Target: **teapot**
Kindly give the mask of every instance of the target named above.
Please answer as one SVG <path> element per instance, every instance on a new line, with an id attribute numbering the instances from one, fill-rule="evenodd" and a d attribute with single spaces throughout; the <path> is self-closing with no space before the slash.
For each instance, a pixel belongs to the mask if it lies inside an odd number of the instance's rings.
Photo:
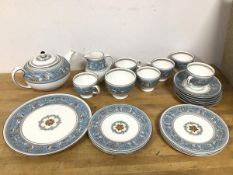
<path id="1" fill-rule="evenodd" d="M 70 61 L 72 57 L 73 57 L 75 52 L 71 50 L 67 53 L 65 57 L 63 57 L 59 55 L 55 55 L 49 54 L 44 51 L 41 51 L 39 55 L 34 58 L 33 58 L 26 63 L 23 68 L 19 67 L 14 68 L 11 75 L 12 75 L 12 79 L 15 84 L 20 87 L 30 89 L 30 88 L 34 89 L 47 91 L 56 89 L 63 85 L 67 80 L 69 78 L 70 72 Z M 25 85 L 21 83 L 16 80 L 16 73 L 21 71 L 23 73 L 23 77 L 25 81 Z"/>

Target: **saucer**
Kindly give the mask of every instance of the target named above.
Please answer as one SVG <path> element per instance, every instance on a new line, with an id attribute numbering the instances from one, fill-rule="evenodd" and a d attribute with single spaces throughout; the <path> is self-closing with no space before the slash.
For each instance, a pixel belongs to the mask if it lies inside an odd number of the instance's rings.
<path id="1" fill-rule="evenodd" d="M 175 75 L 173 80 L 176 88 L 180 90 L 182 92 L 188 95 L 194 96 L 200 98 L 211 98 L 217 95 L 222 91 L 222 87 L 220 81 L 215 77 L 213 77 L 213 78 L 209 85 L 208 85 L 204 88 L 202 90 L 198 90 L 194 91 L 195 90 L 189 90 L 192 88 L 187 88 L 186 83 L 185 83 L 188 76 L 189 76 L 187 72 L 184 69 L 183 71 L 177 72 Z"/>
<path id="2" fill-rule="evenodd" d="M 122 104 L 116 104 L 107 106 L 97 111 L 92 117 L 88 127 L 88 133 L 91 140 L 94 145 L 101 150 L 106 153 L 113 154 L 128 154 L 138 150 L 142 148 L 149 140 L 151 136 L 152 132 L 152 125 L 150 120 L 146 114 L 141 110 L 136 107 L 130 105 Z"/>
<path id="3" fill-rule="evenodd" d="M 13 111 L 6 121 L 4 126 L 3 133 L 4 138 L 9 147 L 15 151 L 29 156 L 36 156 L 52 154 L 63 150 L 69 147 L 81 139 L 86 132 L 91 115 L 91 111 L 87 103 L 81 99 L 77 97 L 71 95 L 65 94 L 49 94 L 51 95 L 46 95 L 35 98 L 23 104 Z"/>
<path id="4" fill-rule="evenodd" d="M 104 79 L 105 73 L 109 70 L 110 70 L 113 64 L 113 61 L 108 59 L 106 59 L 106 66 L 107 64 L 106 68 L 103 69 L 98 71 L 91 70 L 86 67 L 85 66 L 85 71 L 88 72 L 90 72 L 96 74 L 98 77 L 98 82 L 102 82 Z"/>
<path id="5" fill-rule="evenodd" d="M 190 94 L 185 94 L 185 92 L 183 92 L 177 88 L 175 88 L 175 92 L 186 97 L 186 98 L 202 101 L 208 101 L 213 100 L 221 96 L 223 96 L 221 95 L 223 94 L 221 90 L 219 93 L 212 97 L 208 98 L 200 98 L 196 96 L 188 95 Z"/>
<path id="6" fill-rule="evenodd" d="M 216 154 L 223 150 L 227 144 L 229 140 L 229 131 L 227 126 L 223 120 L 215 113 L 203 107 L 198 106 L 189 104 L 181 104 L 183 105 L 178 105 L 168 108 L 162 115 L 160 119 L 160 130 L 162 135 L 167 143 L 177 150 L 188 155 L 197 156 L 207 156 Z"/>
<path id="7" fill-rule="evenodd" d="M 177 97 L 182 101 L 186 103 L 188 103 L 201 106 L 208 107 L 218 104 L 221 101 L 222 97 L 221 95 L 216 98 L 212 99 L 209 100 L 208 98 L 209 101 L 198 100 L 196 99 L 188 98 L 188 97 L 181 94 L 178 93 L 180 92 L 176 92 Z"/>

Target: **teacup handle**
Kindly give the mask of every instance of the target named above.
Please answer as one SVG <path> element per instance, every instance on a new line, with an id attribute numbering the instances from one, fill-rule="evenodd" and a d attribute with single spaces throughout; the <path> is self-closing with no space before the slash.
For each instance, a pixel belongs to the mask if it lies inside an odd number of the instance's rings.
<path id="1" fill-rule="evenodd" d="M 190 88 L 191 83 L 190 82 L 192 78 L 193 80 L 193 77 L 192 76 L 188 76 L 187 80 L 187 84 Z"/>
<path id="2" fill-rule="evenodd" d="M 94 85 L 96 86 L 93 86 L 93 94 L 99 94 L 100 92 L 100 87 L 98 85 Z"/>
<path id="3" fill-rule="evenodd" d="M 107 59 L 110 58 L 112 64 L 113 62 L 114 64 L 114 58 L 113 57 L 109 55 L 105 55 L 106 60 Z"/>
<path id="4" fill-rule="evenodd" d="M 143 66 L 141 61 L 138 61 L 137 64 L 137 68 L 139 68 Z"/>
<path id="5" fill-rule="evenodd" d="M 152 66 L 152 65 L 150 61 L 149 61 L 144 64 L 147 66 Z"/>
<path id="6" fill-rule="evenodd" d="M 17 84 L 18 87 L 27 88 L 27 89 L 31 88 L 31 86 L 27 84 L 24 85 L 24 84 L 19 83 L 16 79 L 16 74 L 18 71 L 22 71 L 23 73 L 23 77 L 25 74 L 25 73 L 24 69 L 20 68 L 21 67 L 17 67 L 15 68 L 14 68 L 11 75 L 12 77 L 12 79 L 16 86 Z"/>

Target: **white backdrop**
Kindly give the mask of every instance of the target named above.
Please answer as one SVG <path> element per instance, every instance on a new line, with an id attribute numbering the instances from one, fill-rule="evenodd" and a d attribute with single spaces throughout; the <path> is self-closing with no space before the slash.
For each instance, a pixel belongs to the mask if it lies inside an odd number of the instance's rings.
<path id="1" fill-rule="evenodd" d="M 114 56 L 119 57 L 127 56 L 146 61 L 156 57 L 165 57 L 170 53 L 177 50 L 187 50 L 209 63 L 220 64 L 223 52 L 223 47 L 231 6 L 232 0 L 131 0 L 0 0 L 0 72 L 10 72 L 14 66 L 23 66 L 26 61 L 36 55 L 42 50 L 52 53 L 57 53 L 63 55 L 70 49 L 76 50 L 81 53 L 85 53 L 94 50 L 101 50 Z M 73 62 L 73 68 L 80 68 L 81 58 Z"/>

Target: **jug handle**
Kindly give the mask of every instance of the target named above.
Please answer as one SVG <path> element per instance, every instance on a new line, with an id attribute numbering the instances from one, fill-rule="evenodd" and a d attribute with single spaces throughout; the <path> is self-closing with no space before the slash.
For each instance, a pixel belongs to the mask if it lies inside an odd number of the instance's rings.
<path id="1" fill-rule="evenodd" d="M 12 79 L 16 86 L 17 84 L 18 87 L 27 88 L 28 89 L 32 87 L 27 84 L 26 85 L 19 83 L 16 79 L 16 74 L 18 71 L 22 71 L 23 73 L 23 77 L 25 74 L 25 73 L 24 69 L 20 68 L 21 67 L 18 67 L 14 68 L 11 75 L 12 77 Z"/>
<path id="2" fill-rule="evenodd" d="M 114 62 L 114 58 L 112 56 L 108 55 L 105 56 L 106 59 L 110 58 L 111 62 L 112 65 Z"/>

